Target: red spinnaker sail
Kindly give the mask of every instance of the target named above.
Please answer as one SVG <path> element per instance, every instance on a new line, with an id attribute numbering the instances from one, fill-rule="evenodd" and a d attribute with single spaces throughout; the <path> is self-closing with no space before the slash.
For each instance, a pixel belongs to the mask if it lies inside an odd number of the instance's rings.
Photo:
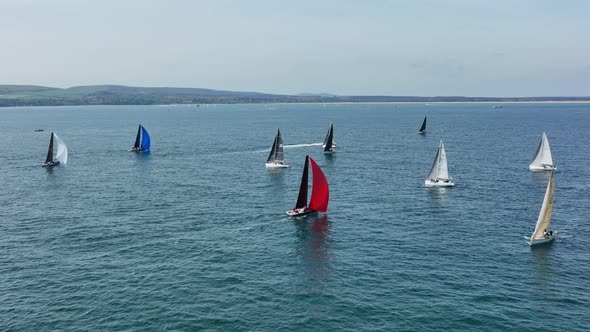
<path id="1" fill-rule="evenodd" d="M 329 188 L 327 180 L 324 174 L 321 169 L 313 159 L 310 156 L 309 159 L 311 165 L 313 178 L 312 185 L 312 192 L 310 201 L 309 208 L 315 211 L 324 212 L 327 210 L 329 198 Z"/>

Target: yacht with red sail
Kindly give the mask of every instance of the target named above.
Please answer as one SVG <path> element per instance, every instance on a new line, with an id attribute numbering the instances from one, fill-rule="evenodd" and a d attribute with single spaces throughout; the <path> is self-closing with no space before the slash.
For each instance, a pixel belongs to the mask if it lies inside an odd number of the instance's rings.
<path id="1" fill-rule="evenodd" d="M 297 202 L 294 208 L 286 212 L 286 214 L 293 217 L 319 212 L 324 212 L 327 210 L 329 198 L 329 188 L 327 180 L 322 170 L 312 158 L 308 156 L 306 156 Z M 312 194 L 308 205 L 307 203 L 309 166 L 311 163 L 312 177 Z"/>

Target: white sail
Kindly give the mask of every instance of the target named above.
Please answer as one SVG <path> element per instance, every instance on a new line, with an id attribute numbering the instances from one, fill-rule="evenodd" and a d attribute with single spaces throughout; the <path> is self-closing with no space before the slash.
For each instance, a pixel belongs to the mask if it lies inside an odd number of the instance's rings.
<path id="1" fill-rule="evenodd" d="M 530 169 L 539 168 L 543 168 L 543 165 L 553 165 L 553 161 L 549 144 L 546 134 L 543 132 L 542 138 L 537 149 L 535 156 L 532 162 L 529 166 Z"/>
<path id="2" fill-rule="evenodd" d="M 449 179 L 448 169 L 447 162 L 446 154 L 442 140 L 441 139 L 437 153 L 427 179 L 428 180 L 436 180 L 438 179 L 445 180 Z"/>
<path id="3" fill-rule="evenodd" d="M 427 180 L 435 180 L 437 177 L 438 176 L 439 160 L 440 149 L 438 149 L 430 171 L 427 177 Z"/>
<path id="4" fill-rule="evenodd" d="M 62 164 L 67 164 L 68 154 L 67 148 L 65 144 L 58 135 L 54 133 L 54 136 L 55 142 L 57 146 L 56 153 L 54 158 Z"/>
<path id="5" fill-rule="evenodd" d="M 541 239 L 544 237 L 544 232 L 549 226 L 552 212 L 554 197 L 554 173 L 552 172 L 546 191 L 544 198 L 539 216 L 537 221 L 535 229 L 531 237 L 531 241 Z"/>
<path id="6" fill-rule="evenodd" d="M 439 153 L 438 174 L 438 178 L 441 179 L 446 180 L 444 179 L 449 179 L 448 168 L 446 154 L 442 140 L 440 142 L 439 149 Z"/>

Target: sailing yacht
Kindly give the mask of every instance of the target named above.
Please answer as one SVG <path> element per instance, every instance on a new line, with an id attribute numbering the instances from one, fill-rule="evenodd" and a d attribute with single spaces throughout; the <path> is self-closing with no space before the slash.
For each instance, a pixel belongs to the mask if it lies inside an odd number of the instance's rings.
<path id="1" fill-rule="evenodd" d="M 425 181 L 425 185 L 428 187 L 447 187 L 454 186 L 454 182 L 452 180 L 449 176 L 448 172 L 448 168 L 446 154 L 442 139 L 439 145 L 438 150 L 432 165 L 430 172 Z"/>
<path id="2" fill-rule="evenodd" d="M 529 166 L 529 170 L 534 172 L 539 171 L 552 171 L 556 170 L 556 166 L 553 163 L 551 152 L 548 140 L 545 132 L 543 132 L 541 141 L 536 151 L 535 156 L 533 160 Z"/>
<path id="3" fill-rule="evenodd" d="M 68 157 L 68 153 L 67 148 L 65 144 L 58 135 L 52 132 L 50 139 L 49 147 L 46 159 L 42 166 L 45 167 L 50 167 L 57 166 L 61 164 L 66 165 Z"/>
<path id="4" fill-rule="evenodd" d="M 306 157 L 297 202 L 293 209 L 286 211 L 286 214 L 293 217 L 319 212 L 324 212 L 327 210 L 329 198 L 329 188 L 327 180 L 321 169 L 311 157 L 307 156 Z M 312 174 L 312 191 L 309 203 L 307 205 L 308 182 L 308 165 L 311 164 Z"/>
<path id="5" fill-rule="evenodd" d="M 277 132 L 270 152 L 266 162 L 266 168 L 283 168 L 290 167 L 285 163 L 284 158 L 283 143 L 281 134 L 279 129 L 277 129 Z"/>
<path id="6" fill-rule="evenodd" d="M 333 127 L 333 123 L 331 123 L 328 131 L 324 140 L 323 145 L 322 143 L 323 150 L 325 154 L 329 154 L 335 152 L 335 149 L 336 145 L 334 141 Z"/>
<path id="7" fill-rule="evenodd" d="M 554 173 L 552 172 L 546 191 L 542 205 L 535 228 L 533 234 L 532 234 L 528 243 L 531 246 L 552 241 L 555 237 L 558 231 L 547 230 L 550 224 L 550 220 L 552 212 L 554 197 Z"/>
<path id="8" fill-rule="evenodd" d="M 426 128 L 427 118 L 426 115 L 421 126 L 419 130 L 420 135 L 421 134 L 425 134 L 426 132 Z"/>
<path id="9" fill-rule="evenodd" d="M 137 152 L 148 151 L 150 148 L 151 142 L 150 137 L 146 129 L 140 124 L 138 128 L 138 129 L 135 142 L 133 147 L 131 147 L 130 151 L 133 152 Z"/>

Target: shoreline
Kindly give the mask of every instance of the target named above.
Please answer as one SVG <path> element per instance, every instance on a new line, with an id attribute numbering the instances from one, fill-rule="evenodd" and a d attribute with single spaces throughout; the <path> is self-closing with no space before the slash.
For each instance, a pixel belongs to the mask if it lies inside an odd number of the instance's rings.
<path id="1" fill-rule="evenodd" d="M 432 101 L 428 102 L 418 101 L 381 101 L 359 102 L 344 101 L 328 102 L 271 102 L 249 103 L 220 103 L 182 104 L 98 104 L 90 105 L 86 104 L 74 105 L 30 105 L 8 106 L 0 106 L 0 109 L 17 108 L 31 108 L 54 107 L 93 107 L 102 106 L 111 107 L 130 106 L 134 107 L 147 106 L 190 106 L 194 107 L 198 105 L 201 107 L 205 107 L 221 105 L 331 105 L 374 104 L 409 105 L 422 105 L 427 106 L 435 104 L 480 104 L 495 105 L 518 104 L 590 104 L 590 100 L 575 100 L 571 101 L 561 100 L 555 101 Z"/>

